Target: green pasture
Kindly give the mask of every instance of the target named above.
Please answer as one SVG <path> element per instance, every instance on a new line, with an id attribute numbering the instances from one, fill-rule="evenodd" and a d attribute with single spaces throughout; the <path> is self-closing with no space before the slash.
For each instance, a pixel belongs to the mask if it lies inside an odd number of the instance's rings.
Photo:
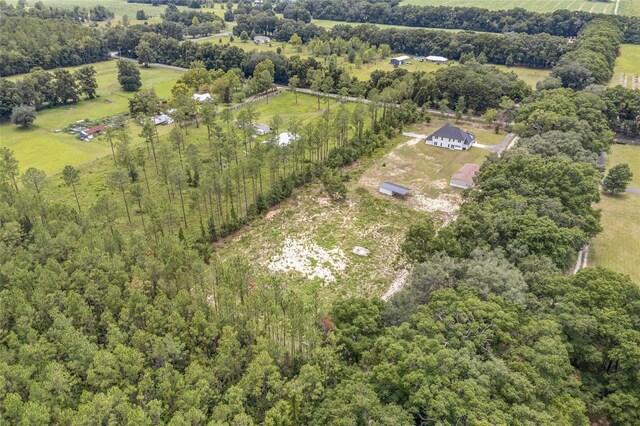
<path id="1" fill-rule="evenodd" d="M 67 164 L 78 164 L 93 160 L 111 153 L 107 143 L 99 137 L 90 142 L 81 142 L 72 135 L 63 132 L 55 133 L 55 129 L 60 129 L 79 120 L 88 119 L 95 120 L 128 111 L 128 101 L 134 94 L 122 91 L 117 80 L 117 70 L 116 61 L 105 61 L 93 65 L 97 72 L 96 78 L 98 83 L 98 98 L 91 100 L 83 100 L 76 104 L 47 109 L 39 111 L 34 125 L 28 129 L 21 129 L 8 123 L 0 125 L 0 145 L 11 147 L 20 163 L 22 171 L 32 166 L 41 169 L 48 173 L 57 173 Z M 140 67 L 144 89 L 154 87 L 160 97 L 168 97 L 172 86 L 179 77 L 181 72 L 158 67 L 152 67 L 147 69 Z M 21 76 L 11 76 L 10 80 L 18 80 Z M 67 68 L 72 71 L 78 67 Z"/>
<path id="2" fill-rule="evenodd" d="M 394 25 L 380 24 L 375 23 L 369 25 L 374 25 L 382 29 L 387 29 L 391 28 L 398 29 L 418 29 L 416 28 L 425 29 L 429 29 L 445 31 L 452 32 L 458 32 L 463 31 L 458 29 L 445 29 L 422 27 L 414 27 L 398 25 Z M 327 20 L 313 19 L 312 22 L 314 24 L 327 29 L 331 29 L 337 25 L 342 25 L 346 24 L 351 25 L 364 25 L 362 24 L 351 23 L 342 21 Z"/>
<path id="3" fill-rule="evenodd" d="M 631 89 L 634 88 L 640 89 L 640 45 L 622 44 L 620 50 L 620 55 L 615 62 L 614 75 L 609 85 L 612 86 L 621 85 Z M 639 78 L 634 81 L 634 78 Z"/>
<path id="4" fill-rule="evenodd" d="M 605 266 L 619 272 L 629 274 L 634 281 L 640 283 L 640 232 L 640 194 L 626 193 L 614 196 L 603 194 L 600 202 L 597 206 L 602 212 L 601 218 L 603 230 L 590 244 L 589 264 Z M 606 162 L 608 168 L 620 163 L 628 163 L 634 173 L 634 177 L 630 187 L 640 188 L 640 146 L 624 145 L 614 145 L 611 150 Z"/>

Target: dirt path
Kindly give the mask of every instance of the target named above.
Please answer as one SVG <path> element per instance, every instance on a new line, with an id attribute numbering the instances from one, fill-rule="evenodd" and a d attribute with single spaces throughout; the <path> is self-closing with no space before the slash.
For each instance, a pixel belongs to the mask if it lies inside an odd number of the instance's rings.
<path id="1" fill-rule="evenodd" d="M 187 71 L 188 69 L 186 68 L 169 65 L 157 63 L 152 63 L 148 65 L 151 66 L 180 71 Z M 122 59 L 138 63 L 136 59 L 121 56 L 115 51 L 111 51 L 113 52 L 109 52 L 109 56 L 114 59 Z"/>
<path id="2" fill-rule="evenodd" d="M 382 300 L 387 301 L 396 293 L 403 289 L 409 277 L 411 272 L 411 268 L 406 268 L 401 270 L 400 270 L 392 282 L 390 286 L 387 290 L 381 297 Z"/>
<path id="3" fill-rule="evenodd" d="M 575 274 L 580 270 L 587 267 L 588 263 L 589 245 L 590 244 L 585 244 L 582 248 L 578 253 L 578 255 L 575 267 L 574 266 L 573 274 Z"/>
<path id="4" fill-rule="evenodd" d="M 618 12 L 620 0 L 616 0 L 616 2 L 613 14 L 616 15 L 618 15 Z"/>

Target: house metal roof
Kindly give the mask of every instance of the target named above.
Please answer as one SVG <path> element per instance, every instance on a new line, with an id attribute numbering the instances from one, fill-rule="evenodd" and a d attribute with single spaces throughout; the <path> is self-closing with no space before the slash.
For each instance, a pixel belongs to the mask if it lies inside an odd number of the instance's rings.
<path id="1" fill-rule="evenodd" d="M 463 141 L 466 146 L 472 143 L 474 139 L 473 135 L 449 124 L 450 123 L 446 123 L 446 124 L 426 138 L 430 140 L 435 137 L 446 138 L 454 140 Z"/>
<path id="2" fill-rule="evenodd" d="M 407 194 L 407 193 L 411 191 L 411 189 L 389 182 L 384 182 L 380 187 L 381 189 L 385 189 L 393 192 L 403 196 Z"/>
<path id="3" fill-rule="evenodd" d="M 431 56 L 427 56 L 425 59 L 429 61 L 442 62 L 446 62 L 449 60 L 446 58 L 441 56 L 429 55 Z"/>
<path id="4" fill-rule="evenodd" d="M 390 58 L 393 60 L 404 61 L 410 59 L 410 56 L 402 55 L 394 58 Z"/>

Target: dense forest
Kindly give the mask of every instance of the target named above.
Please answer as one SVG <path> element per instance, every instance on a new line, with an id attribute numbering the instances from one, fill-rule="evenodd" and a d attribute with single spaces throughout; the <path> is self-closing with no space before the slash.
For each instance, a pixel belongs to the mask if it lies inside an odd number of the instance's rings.
<path id="1" fill-rule="evenodd" d="M 17 163 L 8 149 L 1 150 L 2 238 L 0 242 L 0 324 L 1 418 L 11 424 L 91 424 L 104 423 L 159 424 L 423 424 L 427 423 L 588 424 L 589 419 L 606 418 L 611 425 L 630 425 L 640 420 L 636 409 L 640 391 L 637 385 L 640 289 L 625 277 L 598 267 L 567 278 L 559 270 L 587 235 L 598 231 L 598 215 L 589 205 L 598 198 L 599 175 L 591 155 L 610 142 L 611 133 L 596 132 L 606 118 L 593 96 L 559 88 L 528 100 L 516 119 L 524 129 L 536 129 L 527 112 L 554 105 L 567 122 L 596 117 L 592 130 L 581 134 L 557 128 L 537 130 L 502 157 L 487 162 L 457 221 L 436 235 L 430 222 L 410 230 L 402 249 L 416 265 L 408 286 L 389 301 L 355 298 L 323 306 L 314 295 L 298 291 L 284 279 L 252 272 L 252 266 L 239 258 L 222 262 L 203 242 L 182 236 L 180 216 L 164 217 L 158 196 L 178 210 L 195 170 L 200 167 L 197 192 L 203 209 L 217 218 L 215 203 L 207 207 L 207 186 L 220 160 L 230 179 L 230 193 L 239 196 L 224 208 L 226 217 L 233 217 L 234 205 L 242 209 L 241 187 L 233 188 L 236 165 L 232 141 L 224 136 L 225 116 L 212 119 L 212 142 L 206 153 L 191 149 L 187 132 L 169 144 L 163 141 L 128 165 L 126 133 L 115 133 L 117 151 L 108 182 L 115 194 L 102 196 L 87 212 L 43 196 L 44 175 L 31 168 L 19 177 Z M 298 172 L 314 174 L 312 164 L 341 165 L 337 152 L 365 155 L 386 139 L 357 131 L 339 147 L 341 119 L 338 114 L 328 147 L 314 127 L 300 131 L 303 141 L 318 137 L 318 143 L 300 151 L 275 148 L 271 177 L 263 182 L 282 197 Z M 143 206 L 125 234 L 115 224 L 128 200 L 142 199 Z M 62 175 L 65 184 L 83 186 L 73 166 Z M 380 116 L 379 128 L 385 132 L 398 125 Z M 145 192 L 148 174 L 156 197 Z M 246 152 L 259 155 L 260 145 L 247 146 Z M 132 166 L 145 173 L 134 174 L 122 171 Z M 589 112 L 570 107 L 594 104 Z M 186 152 L 182 163 L 170 152 Z M 357 124 L 361 113 L 354 111 L 351 120 Z"/>
<path id="2" fill-rule="evenodd" d="M 82 26 L 79 22 L 67 19 L 44 19 L 33 17 L 20 17 L 2 16 L 0 23 L 0 72 L 2 76 L 29 72 L 32 68 L 39 67 L 47 69 L 60 67 L 80 65 L 104 60 L 108 58 L 108 49 L 99 30 Z"/>
<path id="3" fill-rule="evenodd" d="M 359 13 L 378 11 L 382 20 L 413 9 L 431 20 L 435 13 L 449 13 L 445 26 L 468 14 L 469 25 L 487 25 L 494 29 L 532 33 L 506 35 L 338 26 L 329 32 L 307 22 L 304 13 L 349 18 L 345 3 L 304 1 L 274 6 L 299 20 L 281 19 L 242 3 L 237 14 L 239 34 L 268 34 L 288 42 L 294 34 L 310 46 L 314 57 L 245 50 L 228 44 L 180 41 L 202 11 L 168 9 L 170 18 L 161 24 L 117 26 L 98 32 L 68 18 L 18 15 L 2 17 L 2 37 L 5 73 L 30 72 L 17 82 L 0 79 L 0 113 L 6 117 L 16 108 L 40 109 L 96 96 L 95 69 L 87 65 L 74 74 L 65 70 L 45 71 L 45 60 L 60 61 L 63 49 L 44 55 L 69 30 L 68 49 L 96 43 L 103 54 L 108 47 L 148 65 L 150 50 L 155 61 L 189 68 L 173 87 L 166 103 L 151 89 L 136 92 L 129 101 L 129 113 L 141 126 L 141 146 L 134 146 L 130 123 L 114 118 L 102 136 L 111 150 L 98 164 L 105 169 L 99 192 L 82 198 L 93 166 L 67 166 L 54 176 L 18 163 L 11 149 L 0 147 L 0 424 L 263 425 L 626 425 L 640 424 L 640 287 L 626 276 L 600 267 L 565 275 L 578 250 L 602 229 L 597 208 L 604 176 L 595 159 L 613 143 L 614 132 L 640 135 L 640 90 L 606 88 L 625 29 L 609 20 L 585 20 L 583 13 L 558 12 L 548 16 L 520 10 L 495 12 L 472 8 L 398 6 L 396 2 L 349 2 Z M 219 256 L 220 242 L 306 185 L 315 185 L 338 204 L 347 196 L 344 169 L 388 150 L 407 124 L 431 119 L 427 108 L 462 119 L 465 114 L 481 114 L 486 125 L 515 132 L 520 138 L 512 149 L 487 157 L 472 189 L 465 191 L 457 219 L 440 228 L 429 218 L 412 225 L 404 235 L 399 256 L 413 268 L 406 286 L 385 302 L 377 298 L 354 297 L 330 302 L 289 276 L 265 273 L 250 259 Z M 300 136 L 287 145 L 259 142 L 252 124 L 261 118 L 251 103 L 236 109 L 233 103 L 252 95 L 269 97 L 275 83 L 314 90 L 319 117 L 304 123 L 296 116 L 286 123 L 276 113 L 269 122 L 274 134 L 286 130 Z M 356 81 L 335 58 L 343 55 L 350 63 L 393 50 L 448 54 L 464 63 L 430 72 L 374 71 L 368 81 Z M 554 69 L 535 92 L 515 75 L 492 65 L 509 61 Z M 172 107 L 174 123 L 162 136 L 149 117 Z M 198 105 L 192 96 L 195 91 L 210 92 L 218 101 Z M 132 90 L 141 86 L 135 63 L 121 60 L 118 68 L 138 75 Z M 554 32 L 577 36 L 574 42 L 538 32 L 555 25 Z M 360 98 L 352 103 L 322 96 L 329 93 Z M 530 29 L 512 23 L 515 15 Z M 203 2 L 171 2 L 199 7 Z"/>

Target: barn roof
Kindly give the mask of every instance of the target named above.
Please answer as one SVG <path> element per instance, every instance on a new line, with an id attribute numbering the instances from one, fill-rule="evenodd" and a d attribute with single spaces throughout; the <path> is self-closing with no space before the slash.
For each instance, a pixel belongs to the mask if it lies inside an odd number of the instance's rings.
<path id="1" fill-rule="evenodd" d="M 84 133 L 88 135 L 93 135 L 91 134 L 97 133 L 105 129 L 105 126 L 103 125 L 98 125 L 93 127 L 92 127 L 85 131 Z"/>
<path id="2" fill-rule="evenodd" d="M 407 194 L 407 193 L 411 191 L 411 189 L 406 187 L 389 182 L 384 182 L 380 187 L 381 189 L 385 189 L 393 192 L 403 196 Z"/>
<path id="3" fill-rule="evenodd" d="M 480 165 L 473 163 L 466 163 L 455 173 L 453 175 L 451 179 L 461 180 L 466 183 L 470 186 L 473 185 L 473 181 L 480 169 Z"/>

